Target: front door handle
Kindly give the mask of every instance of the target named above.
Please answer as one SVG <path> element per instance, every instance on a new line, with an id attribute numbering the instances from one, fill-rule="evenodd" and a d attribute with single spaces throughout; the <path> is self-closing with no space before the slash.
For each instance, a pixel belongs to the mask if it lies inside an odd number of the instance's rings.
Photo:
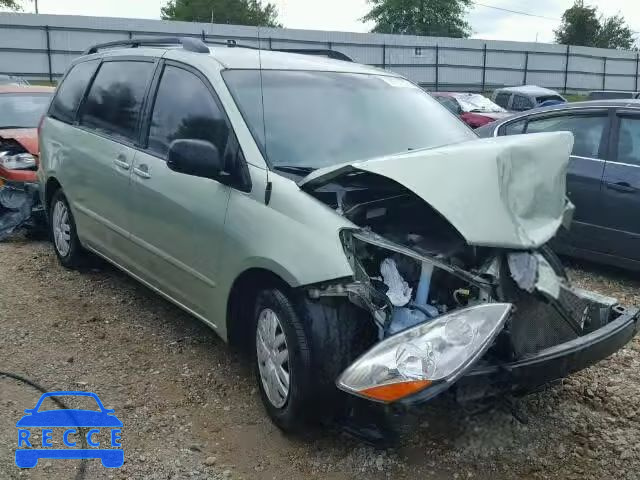
<path id="1" fill-rule="evenodd" d="M 146 179 L 152 178 L 151 177 L 148 167 L 146 164 L 141 164 L 137 167 L 134 167 L 133 172 L 135 174 L 141 178 Z"/>
<path id="2" fill-rule="evenodd" d="M 618 182 L 616 183 L 606 183 L 606 187 L 612 190 L 614 190 L 623 193 L 632 193 L 636 192 L 636 189 L 628 183 L 626 182 Z"/>
<path id="3" fill-rule="evenodd" d="M 113 163 L 117 166 L 125 170 L 129 170 L 130 166 L 130 164 L 126 162 L 126 160 L 124 156 L 123 155 L 119 155 L 116 159 L 113 160 Z"/>

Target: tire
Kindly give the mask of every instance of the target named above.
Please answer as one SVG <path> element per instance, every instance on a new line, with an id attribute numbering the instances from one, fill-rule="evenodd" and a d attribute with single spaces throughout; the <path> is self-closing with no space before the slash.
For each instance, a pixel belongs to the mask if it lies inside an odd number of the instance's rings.
<path id="1" fill-rule="evenodd" d="M 309 344 L 301 321 L 290 299 L 280 289 L 267 289 L 259 292 L 256 299 L 253 321 L 254 366 L 256 378 L 262 401 L 268 414 L 276 426 L 288 433 L 298 433 L 308 425 L 310 418 L 309 413 L 313 411 L 312 404 L 313 392 L 311 380 L 312 374 Z M 288 385 L 283 381 L 278 369 L 282 369 L 288 376 Z M 280 352 L 280 358 L 284 356 L 282 348 L 286 349 L 286 363 L 279 360 L 276 352 Z"/>
<path id="2" fill-rule="evenodd" d="M 78 238 L 75 221 L 68 202 L 62 190 L 58 189 L 54 194 L 50 203 L 48 216 L 50 233 L 56 255 L 63 266 L 70 269 L 75 269 L 83 267 L 87 265 L 87 253 L 82 247 Z"/>
<path id="3" fill-rule="evenodd" d="M 282 430 L 288 433 L 299 433 L 311 425 L 331 423 L 344 417 L 349 395 L 336 388 L 335 382 L 342 371 L 367 349 L 377 341 L 377 332 L 367 312 L 342 298 L 323 301 L 310 301 L 305 293 L 287 289 L 270 288 L 259 291 L 256 297 L 253 315 L 253 326 L 250 330 L 255 374 L 262 401 L 272 421 Z M 260 315 L 267 309 L 275 313 L 284 334 L 289 357 L 288 365 L 289 387 L 287 398 L 275 403 L 270 398 L 262 379 L 260 370 L 257 338 Z"/>

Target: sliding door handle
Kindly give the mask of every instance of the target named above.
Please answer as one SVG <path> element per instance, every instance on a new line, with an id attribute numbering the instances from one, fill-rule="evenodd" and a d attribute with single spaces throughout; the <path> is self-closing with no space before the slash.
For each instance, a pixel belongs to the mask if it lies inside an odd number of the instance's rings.
<path id="1" fill-rule="evenodd" d="M 151 178 L 148 167 L 146 164 L 140 164 L 139 166 L 135 167 L 134 166 L 133 173 L 139 177 L 144 179 L 148 179 Z"/>
<path id="2" fill-rule="evenodd" d="M 125 170 L 129 170 L 130 168 L 130 164 L 126 162 L 125 158 L 122 156 L 118 156 L 117 158 L 113 160 L 113 163 L 117 166 Z"/>

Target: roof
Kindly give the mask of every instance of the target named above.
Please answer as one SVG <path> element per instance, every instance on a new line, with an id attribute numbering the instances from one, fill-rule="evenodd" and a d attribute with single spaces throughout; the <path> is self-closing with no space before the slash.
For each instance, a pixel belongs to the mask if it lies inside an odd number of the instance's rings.
<path id="1" fill-rule="evenodd" d="M 504 91 L 521 93 L 534 96 L 547 95 L 560 95 L 559 93 L 553 90 L 538 86 L 534 85 L 525 85 L 519 86 L 506 87 L 495 89 L 498 91 Z"/>
<path id="2" fill-rule="evenodd" d="M 55 91 L 55 87 L 41 86 L 31 86 L 9 85 L 0 85 L 0 94 L 9 93 L 52 93 Z"/>
<path id="3" fill-rule="evenodd" d="M 321 56 L 300 54 L 266 50 L 256 50 L 238 47 L 232 48 L 212 45 L 211 50 L 211 55 L 226 68 L 233 69 L 253 68 L 295 70 L 312 70 L 380 74 L 390 75 L 389 72 L 356 63 L 331 59 Z"/>

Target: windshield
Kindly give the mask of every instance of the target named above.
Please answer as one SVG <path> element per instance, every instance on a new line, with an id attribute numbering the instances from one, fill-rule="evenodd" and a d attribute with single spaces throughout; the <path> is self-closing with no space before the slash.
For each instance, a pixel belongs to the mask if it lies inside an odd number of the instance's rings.
<path id="1" fill-rule="evenodd" d="M 496 104 L 489 99 L 479 94 L 471 94 L 467 95 L 456 96 L 456 99 L 464 112 L 489 112 L 493 113 L 502 112 L 506 112 L 506 110 Z"/>
<path id="2" fill-rule="evenodd" d="M 470 140 L 477 137 L 466 126 L 420 88 L 403 79 L 388 76 L 346 73 L 306 71 L 263 71 L 261 80 L 259 70 L 229 70 L 224 73 L 225 80 L 253 135 L 272 167 L 291 166 L 312 169 L 419 149 L 434 147 Z M 259 108 L 263 102 L 264 112 Z M 263 88 L 261 100 L 261 81 Z"/>
<path id="3" fill-rule="evenodd" d="M 39 94 L 29 93 L 13 93 L 9 94 L 0 94 L 0 128 L 35 128 L 44 114 L 49 104 L 52 94 L 44 93 Z"/>

